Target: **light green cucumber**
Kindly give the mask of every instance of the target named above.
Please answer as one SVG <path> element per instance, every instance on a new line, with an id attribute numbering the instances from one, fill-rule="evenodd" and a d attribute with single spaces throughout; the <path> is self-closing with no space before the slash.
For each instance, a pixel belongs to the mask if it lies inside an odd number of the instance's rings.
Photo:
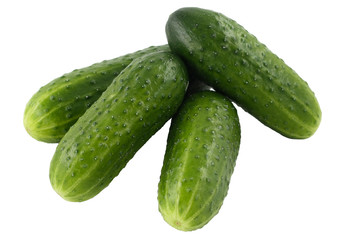
<path id="1" fill-rule="evenodd" d="M 219 93 L 208 91 L 202 91 L 189 95 L 184 101 L 176 115 L 172 118 L 162 170 L 158 187 L 158 199 L 159 209 L 165 221 L 175 228 L 184 231 L 189 231 L 199 229 L 209 222 L 218 212 L 228 192 L 230 178 L 233 172 L 239 149 L 240 139 L 240 125 L 236 109 L 228 99 Z"/>
<path id="2" fill-rule="evenodd" d="M 166 25 L 166 32 L 169 45 L 172 51 L 180 56 L 184 61 L 190 72 L 194 73 L 203 81 L 218 91 L 229 97 L 237 104 L 267 126 L 287 137 L 301 139 L 307 138 L 313 135 L 319 126 L 321 119 L 321 112 L 318 101 L 306 82 L 292 69 L 240 25 L 222 14 L 208 10 L 197 8 L 182 8 L 171 14 Z"/>
<path id="3" fill-rule="evenodd" d="M 120 73 L 101 96 L 79 119 L 70 129 L 61 140 L 52 159 L 50 167 L 50 181 L 54 190 L 66 200 L 78 202 L 88 200 L 96 195 L 105 188 L 135 154 L 147 141 L 155 133 L 173 116 L 182 102 L 188 85 L 188 78 L 186 69 L 180 58 L 169 52 L 160 52 L 150 54 L 137 58 Z"/>
<path id="4" fill-rule="evenodd" d="M 170 51 L 167 45 L 162 46 L 154 46 L 110 60 L 106 60 L 81 69 L 78 69 L 59 77 L 42 87 L 38 92 L 34 94 L 27 104 L 26 107 L 23 120 L 26 131 L 34 138 L 40 141 L 51 143 L 58 143 L 69 129 L 78 119 L 101 95 L 111 83 L 114 78 L 134 59 L 153 52 L 166 51 Z"/>

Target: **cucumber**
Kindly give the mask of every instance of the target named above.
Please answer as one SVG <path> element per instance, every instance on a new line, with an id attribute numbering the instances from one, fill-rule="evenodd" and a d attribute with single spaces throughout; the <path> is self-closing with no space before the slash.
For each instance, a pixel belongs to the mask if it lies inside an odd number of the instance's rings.
<path id="1" fill-rule="evenodd" d="M 319 104 L 314 94 L 305 81 L 293 70 L 263 44 L 236 22 L 219 13 L 199 8 L 181 8 L 170 15 L 166 25 L 166 32 L 169 45 L 172 51 L 182 58 L 187 66 L 189 71 L 194 73 L 203 81 L 218 91 L 229 97 L 233 101 L 268 127 L 289 138 L 302 139 L 312 136 L 319 126 L 321 119 L 321 112 Z"/>
<path id="2" fill-rule="evenodd" d="M 102 95 L 79 119 L 70 129 L 61 140 L 57 147 L 50 165 L 50 181 L 54 190 L 65 200 L 79 202 L 87 200 L 93 197 L 106 187 L 134 155 L 146 142 L 154 134 L 173 116 L 183 100 L 188 84 L 188 78 L 186 69 L 180 58 L 169 52 L 159 52 L 146 55 L 136 59 L 123 70 L 113 81 Z"/>
<path id="3" fill-rule="evenodd" d="M 172 118 L 162 170 L 158 187 L 158 198 L 159 210 L 167 223 L 177 229 L 184 231 L 189 231 L 199 229 L 209 222 L 218 212 L 227 194 L 231 175 L 234 169 L 240 145 L 240 125 L 236 109 L 228 99 L 219 93 L 208 91 L 203 91 L 193 94 L 186 98 L 176 115 Z"/>
<path id="4" fill-rule="evenodd" d="M 149 53 L 163 51 L 170 51 L 167 44 L 162 46 L 154 46 L 129 54 L 110 60 L 106 60 L 102 62 L 94 64 L 86 68 L 78 69 L 57 78 L 41 88 L 29 101 L 26 106 L 23 120 L 26 131 L 34 138 L 40 141 L 51 143 L 58 143 L 68 130 L 77 120 L 101 95 L 111 83 L 114 78 L 134 59 Z"/>

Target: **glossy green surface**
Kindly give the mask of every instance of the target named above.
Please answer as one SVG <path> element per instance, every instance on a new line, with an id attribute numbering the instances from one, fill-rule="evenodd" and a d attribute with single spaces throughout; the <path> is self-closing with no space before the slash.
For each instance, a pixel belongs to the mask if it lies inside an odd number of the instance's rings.
<path id="1" fill-rule="evenodd" d="M 136 59 L 116 77 L 108 88 L 101 96 L 69 130 L 60 142 L 52 159 L 50 169 L 50 180 L 53 188 L 60 196 L 69 201 L 84 201 L 93 197 L 106 187 L 134 155 L 146 142 L 154 134 L 174 115 L 183 100 L 188 84 L 188 78 L 185 66 L 178 57 L 168 52 L 160 52 L 147 55 Z"/>
<path id="2" fill-rule="evenodd" d="M 106 60 L 102 62 L 94 64 L 85 68 L 75 70 L 56 79 L 44 86 L 35 94 L 32 97 L 27 104 L 24 115 L 24 126 L 28 133 L 34 138 L 40 141 L 51 143 L 58 143 L 69 129 L 78 119 L 101 95 L 111 83 L 116 76 L 134 59 L 149 53 L 163 51 L 170 51 L 167 45 L 162 46 L 151 47 L 110 60 Z"/>
<path id="3" fill-rule="evenodd" d="M 230 178 L 233 172 L 239 149 L 240 141 L 240 125 L 236 110 L 230 101 L 219 93 L 208 91 L 202 91 L 188 96 L 172 120 L 158 190 L 159 209 L 165 221 L 175 228 L 184 231 L 189 231 L 201 228 L 217 214 L 228 192 Z"/>
<path id="4" fill-rule="evenodd" d="M 321 120 L 321 111 L 317 99 L 305 81 L 279 58 L 240 25 L 223 15 L 212 11 L 198 8 L 182 8 L 171 14 L 166 25 L 166 32 L 169 45 L 172 51 L 179 55 L 184 61 L 190 72 L 194 73 L 203 81 L 228 97 L 264 124 L 286 137 L 303 139 L 312 136 L 317 129 Z"/>

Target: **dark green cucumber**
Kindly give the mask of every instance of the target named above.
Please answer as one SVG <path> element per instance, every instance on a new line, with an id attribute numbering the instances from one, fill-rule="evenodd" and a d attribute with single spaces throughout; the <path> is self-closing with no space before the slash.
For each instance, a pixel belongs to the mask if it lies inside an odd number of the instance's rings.
<path id="1" fill-rule="evenodd" d="M 191 72 L 197 74 L 199 78 L 212 87 L 230 98 L 237 104 L 270 128 L 287 137 L 301 139 L 310 137 L 317 129 L 321 120 L 321 111 L 316 97 L 305 81 L 293 70 L 241 26 L 234 21 L 221 14 L 208 10 L 196 8 L 182 8 L 171 14 L 167 22 L 166 31 L 168 43 L 172 51 L 181 57 Z"/>
<path id="2" fill-rule="evenodd" d="M 228 192 L 230 178 L 233 172 L 239 149 L 240 141 L 240 125 L 236 109 L 228 99 L 219 93 L 208 91 L 202 91 L 188 96 L 177 113 L 172 119 L 158 190 L 158 197 L 159 209 L 165 221 L 178 230 L 189 231 L 199 229 L 209 222 L 218 212 Z"/>
<path id="3" fill-rule="evenodd" d="M 146 142 L 154 134 L 173 116 L 183 100 L 188 84 L 188 78 L 186 69 L 180 58 L 169 52 L 157 52 L 136 59 L 117 76 L 102 95 L 69 130 L 61 140 L 52 159 L 50 169 L 50 180 L 53 188 L 60 196 L 69 201 L 84 201 L 93 197 L 106 187 L 134 155 Z"/>
<path id="4" fill-rule="evenodd" d="M 36 94 L 34 94 L 27 104 L 24 115 L 24 125 L 28 133 L 34 138 L 40 141 L 51 143 L 58 143 L 68 130 L 77 120 L 101 95 L 111 83 L 114 78 L 134 59 L 149 53 L 163 51 L 169 51 L 168 44 L 163 46 L 151 47 L 110 60 L 106 60 L 102 62 L 94 64 L 86 68 L 78 69 L 66 74 L 61 77 L 57 78 L 41 88 Z"/>

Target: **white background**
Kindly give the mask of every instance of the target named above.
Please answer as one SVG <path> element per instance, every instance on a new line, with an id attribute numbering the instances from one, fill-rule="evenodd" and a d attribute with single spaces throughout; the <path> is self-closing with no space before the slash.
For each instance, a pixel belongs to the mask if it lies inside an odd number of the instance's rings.
<path id="1" fill-rule="evenodd" d="M 355 1 L 202 1 L 26 1 L 14 1 L 0 2 L 0 114 L 0 239 L 211 239 L 242 239 L 246 240 L 271 239 L 332 239 L 360 240 L 360 235 L 360 122 L 360 75 L 360 36 L 359 31 L 360 15 Z M 319 100 L 323 115 L 320 127 L 313 137 L 306 140 L 293 140 L 283 137 L 264 126 L 241 109 L 237 108 L 241 123 L 242 133 L 240 151 L 228 194 L 219 213 L 202 229 L 191 232 L 181 232 L 170 227 L 162 218 L 157 206 L 157 188 L 167 137 L 169 122 L 142 148 L 113 182 L 95 198 L 83 203 L 73 203 L 65 201 L 52 190 L 48 177 L 49 164 L 56 146 L 36 141 L 27 134 L 22 124 L 23 111 L 28 100 L 43 85 L 66 72 L 150 46 L 166 44 L 164 27 L 170 13 L 184 6 L 196 6 L 218 11 L 235 20 L 264 43 L 307 81 Z"/>

